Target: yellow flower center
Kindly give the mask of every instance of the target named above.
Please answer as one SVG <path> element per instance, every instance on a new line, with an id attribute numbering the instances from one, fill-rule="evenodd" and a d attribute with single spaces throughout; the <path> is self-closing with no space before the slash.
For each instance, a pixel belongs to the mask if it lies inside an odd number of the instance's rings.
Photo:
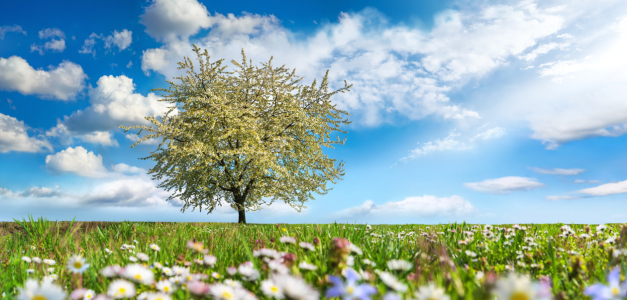
<path id="1" fill-rule="evenodd" d="M 220 278 L 220 274 L 216 274 L 215 276 L 216 280 L 218 278 Z"/>
<path id="2" fill-rule="evenodd" d="M 31 298 L 33 300 L 47 300 L 47 298 L 45 296 L 41 295 L 36 295 Z"/>
<path id="3" fill-rule="evenodd" d="M 167 286 L 166 286 L 163 288 L 165 292 L 169 292 L 170 290 L 171 289 Z"/>
<path id="4" fill-rule="evenodd" d="M 75 261 L 73 265 L 75 269 L 79 269 L 82 268 L 83 265 L 82 262 L 78 261 Z"/>
<path id="5" fill-rule="evenodd" d="M 92 295 L 91 294 L 87 294 L 85 297 L 89 299 L 89 297 L 90 299 Z"/>
<path id="6" fill-rule="evenodd" d="M 525 293 L 521 291 L 516 291 L 511 295 L 510 300 L 531 300 L 531 298 Z"/>
<path id="7" fill-rule="evenodd" d="M 136 274 L 135 277 L 137 280 L 141 280 L 141 274 Z"/>
<path id="8" fill-rule="evenodd" d="M 278 292 L 278 287 L 277 286 L 273 286 L 269 288 L 272 289 L 270 290 L 274 293 Z"/>
<path id="9" fill-rule="evenodd" d="M 618 295 L 619 291 L 620 290 L 616 287 L 613 287 L 611 290 L 613 296 L 614 296 Z"/>
<path id="10" fill-rule="evenodd" d="M 119 288 L 118 293 L 118 295 L 123 295 L 125 292 L 126 291 L 124 287 L 120 287 L 122 288 Z"/>
<path id="11" fill-rule="evenodd" d="M 283 231 L 287 231 L 286 228 L 282 228 Z"/>
<path id="12" fill-rule="evenodd" d="M 233 295 L 226 291 L 225 290 L 222 294 L 222 298 L 227 299 L 232 299 Z"/>
<path id="13" fill-rule="evenodd" d="M 350 294 L 352 294 L 354 292 L 354 288 L 353 286 L 349 286 L 347 289 L 347 293 Z"/>

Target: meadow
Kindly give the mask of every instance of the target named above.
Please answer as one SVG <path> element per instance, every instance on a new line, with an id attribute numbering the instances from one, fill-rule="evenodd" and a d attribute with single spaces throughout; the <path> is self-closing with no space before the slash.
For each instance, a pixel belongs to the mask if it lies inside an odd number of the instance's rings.
<path id="1" fill-rule="evenodd" d="M 450 224 L 428 225 L 304 224 L 271 224 L 120 222 L 116 223 L 58 222 L 31 218 L 27 220 L 0 223 L 0 287 L 3 299 L 38 300 L 82 299 L 137 299 L 141 300 L 208 299 L 417 299 L 426 300 L 449 299 L 625 299 L 627 266 L 623 248 L 627 240 L 627 228 L 620 224 L 518 224 L 500 225 Z"/>

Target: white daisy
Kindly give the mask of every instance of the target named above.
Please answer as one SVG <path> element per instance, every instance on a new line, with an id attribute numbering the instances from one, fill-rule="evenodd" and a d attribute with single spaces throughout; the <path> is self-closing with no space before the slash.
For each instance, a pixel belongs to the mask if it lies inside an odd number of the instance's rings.
<path id="1" fill-rule="evenodd" d="M 402 283 L 393 275 L 387 272 L 383 271 L 379 272 L 379 278 L 389 287 L 395 290 L 395 291 L 403 293 L 407 290 L 407 285 L 406 285 Z"/>
<path id="2" fill-rule="evenodd" d="M 147 300 L 171 300 L 171 298 L 169 294 L 163 293 L 151 293 L 150 295 L 149 293 Z"/>
<path id="3" fill-rule="evenodd" d="M 131 283 L 125 280 L 121 279 L 117 279 L 110 283 L 107 293 L 109 296 L 115 299 L 126 298 L 130 298 L 136 295 L 136 291 L 135 286 Z"/>
<path id="4" fill-rule="evenodd" d="M 123 271 L 122 275 L 127 278 L 142 284 L 149 285 L 154 282 L 154 273 L 149 269 L 141 265 L 137 264 L 132 264 L 126 266 Z"/>
<path id="5" fill-rule="evenodd" d="M 133 262 L 137 262 L 137 258 L 136 258 L 133 256 L 129 256 L 129 261 Z"/>
<path id="6" fill-rule="evenodd" d="M 149 260 L 149 256 L 147 254 L 143 253 L 139 253 L 138 252 L 137 257 L 139 260 L 144 261 L 144 262 Z"/>
<path id="7" fill-rule="evenodd" d="M 387 262 L 387 265 L 390 270 L 401 270 L 406 271 L 412 269 L 413 267 L 412 263 L 408 261 L 404 260 L 391 260 Z"/>
<path id="8" fill-rule="evenodd" d="M 296 243 L 296 239 L 292 237 L 286 236 L 282 236 L 279 240 L 280 242 L 285 243 L 294 244 Z"/>
<path id="9" fill-rule="evenodd" d="M 283 292 L 283 293 L 287 298 L 295 300 L 318 300 L 320 296 L 319 292 L 309 285 L 303 279 L 281 274 L 282 275 L 273 275 L 272 280 Z"/>
<path id="10" fill-rule="evenodd" d="M 446 296 L 444 289 L 437 287 L 432 283 L 431 283 L 427 286 L 421 286 L 415 293 L 417 300 L 449 300 L 450 298 L 447 294 Z"/>
<path id="11" fill-rule="evenodd" d="M 24 256 L 23 255 L 22 259 L 24 262 L 31 263 L 31 261 L 32 261 L 30 257 Z"/>
<path id="12" fill-rule="evenodd" d="M 494 293 L 498 299 L 510 299 L 531 300 L 536 299 L 537 287 L 533 285 L 529 276 L 511 273 L 506 277 L 499 278 L 499 279 L 496 283 Z"/>
<path id="13" fill-rule="evenodd" d="M 84 293 L 83 298 L 83 300 L 92 300 L 95 296 L 96 294 L 94 290 L 89 289 Z"/>
<path id="14" fill-rule="evenodd" d="M 315 251 L 315 246 L 313 244 L 305 242 L 300 242 L 299 245 L 301 248 L 311 251 Z"/>
<path id="15" fill-rule="evenodd" d="M 79 255 L 73 255 L 68 259 L 67 264 L 67 268 L 73 273 L 81 273 L 81 274 L 90 266 L 88 265 L 83 257 Z"/>
<path id="16" fill-rule="evenodd" d="M 162 280 L 158 282 L 157 282 L 155 286 L 158 290 L 163 292 L 171 294 L 172 293 L 176 290 L 176 286 L 172 285 L 172 284 L 170 281 L 166 280 Z"/>
<path id="17" fill-rule="evenodd" d="M 33 257 L 32 260 L 34 262 L 39 264 L 43 261 L 38 257 Z"/>
<path id="18" fill-rule="evenodd" d="M 214 299 L 227 300 L 231 300 L 235 299 L 235 292 L 233 288 L 220 283 L 217 283 L 210 286 L 210 292 Z"/>
<path id="19" fill-rule="evenodd" d="M 173 276 L 174 274 L 170 268 L 168 267 L 163 267 L 162 270 L 163 274 L 165 274 L 167 276 Z"/>
<path id="20" fill-rule="evenodd" d="M 203 261 L 205 265 L 210 265 L 208 266 L 214 267 L 217 261 L 217 257 L 216 257 L 212 255 L 206 255 L 203 257 Z"/>
<path id="21" fill-rule="evenodd" d="M 18 293 L 17 300 L 61 300 L 65 299 L 66 295 L 65 291 L 59 286 L 51 282 L 45 281 L 40 285 L 38 281 L 34 279 L 27 279 L 25 283 L 24 288 L 18 288 Z"/>
<path id="22" fill-rule="evenodd" d="M 150 247 L 151 249 L 156 251 L 160 251 L 160 247 L 159 246 L 155 244 L 151 244 Z"/>
<path id="23" fill-rule="evenodd" d="M 306 263 L 308 262 L 302 261 L 304 262 L 299 263 L 298 267 L 301 269 L 308 270 L 316 270 L 317 268 L 318 267 L 312 264 Z"/>
<path id="24" fill-rule="evenodd" d="M 268 279 L 261 282 L 261 291 L 269 298 L 283 299 L 284 297 L 283 293 L 280 287 L 271 280 Z"/>
<path id="25" fill-rule="evenodd" d="M 55 260 L 48 259 L 44 259 L 43 262 L 48 265 L 54 265 L 56 264 Z"/>
<path id="26" fill-rule="evenodd" d="M 242 286 L 241 282 L 240 282 L 236 280 L 229 279 L 225 279 L 223 283 L 228 286 L 230 286 L 234 288 L 241 288 Z"/>

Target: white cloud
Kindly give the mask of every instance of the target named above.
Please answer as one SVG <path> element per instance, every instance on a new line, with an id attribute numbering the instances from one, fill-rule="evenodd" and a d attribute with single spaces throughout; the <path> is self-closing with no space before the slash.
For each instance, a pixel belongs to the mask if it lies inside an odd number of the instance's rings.
<path id="1" fill-rule="evenodd" d="M 103 39 L 105 43 L 105 49 L 111 49 L 113 45 L 117 46 L 119 51 L 121 51 L 129 47 L 132 42 L 132 31 L 127 31 L 129 30 L 125 29 L 119 33 L 117 30 L 114 30 L 113 34 L 105 37 Z"/>
<path id="2" fill-rule="evenodd" d="M 158 145 L 162 139 L 163 138 L 151 138 L 140 143 L 139 145 Z M 142 138 L 141 137 L 135 134 L 126 134 L 125 137 L 134 143 L 140 140 Z"/>
<path id="3" fill-rule="evenodd" d="M 186 37 L 195 34 L 202 28 L 208 28 L 211 24 L 211 19 L 205 6 L 195 0 L 186 0 L 182 1 L 172 0 L 154 0 L 145 10 L 144 14 L 140 15 L 140 23 L 147 27 L 145 32 L 156 39 L 163 40 L 171 40 L 179 36 Z"/>
<path id="4" fill-rule="evenodd" d="M 74 143 L 74 138 L 78 138 L 84 142 L 94 144 L 99 144 L 105 146 L 119 146 L 118 142 L 113 138 L 113 134 L 107 131 L 97 131 L 85 133 L 81 133 L 73 132 L 69 131 L 66 125 L 57 120 L 57 125 L 46 132 L 46 136 L 56 137 L 64 145 L 70 145 Z"/>
<path id="5" fill-rule="evenodd" d="M 50 41 L 49 41 L 42 45 L 32 44 L 30 48 L 31 52 L 38 51 L 40 55 L 43 55 L 45 51 L 63 52 L 66 48 L 65 43 L 65 36 L 64 32 L 57 28 L 46 28 L 46 29 L 39 31 L 39 38 L 42 39 L 54 38 Z"/>
<path id="6" fill-rule="evenodd" d="M 538 55 L 543 54 L 545 54 L 554 49 L 564 49 L 570 45 L 567 43 L 560 43 L 550 42 L 552 43 L 543 44 L 539 46 L 535 49 L 529 53 L 524 55 L 518 56 L 521 59 L 523 59 L 527 61 L 532 61 L 536 59 Z"/>
<path id="7" fill-rule="evenodd" d="M 121 173 L 134 173 L 143 174 L 148 172 L 145 169 L 127 165 L 123 163 L 118 163 L 120 164 L 112 165 L 112 169 L 114 172 Z"/>
<path id="8" fill-rule="evenodd" d="M 25 60 L 18 56 L 12 56 L 7 59 L 0 57 L 0 90 L 17 91 L 25 95 L 37 94 L 44 98 L 55 98 L 61 100 L 72 100 L 85 86 L 84 82 L 87 77 L 81 66 L 68 61 L 64 61 L 55 68 L 51 67 L 46 71 L 40 69 L 36 70 Z"/>
<path id="9" fill-rule="evenodd" d="M 98 80 L 96 88 L 90 88 L 88 93 L 91 105 L 85 109 L 76 111 L 69 117 L 65 116 L 63 123 L 72 134 L 83 134 L 98 131 L 107 131 L 115 129 L 119 129 L 119 125 L 127 126 L 140 125 L 153 126 L 153 124 L 144 118 L 149 116 L 162 117 L 169 109 L 169 107 L 175 105 L 165 101 L 157 101 L 161 98 L 152 93 L 145 96 L 134 92 L 135 86 L 132 79 L 123 75 L 117 76 L 103 76 Z M 176 108 L 170 115 L 179 114 Z"/>
<path id="10" fill-rule="evenodd" d="M 27 132 L 28 126 L 24 124 L 24 121 L 18 121 L 16 118 L 0 113 L 0 153 L 7 153 L 11 151 L 20 152 L 27 152 L 36 153 L 45 151 L 44 148 L 50 151 L 54 151 L 51 145 L 47 140 L 29 137 Z"/>
<path id="11" fill-rule="evenodd" d="M 0 39 L 4 39 L 4 35 L 9 32 L 16 32 L 21 33 L 25 35 L 27 35 L 27 34 L 19 25 L 15 25 L 11 26 L 6 25 L 1 27 L 0 28 Z"/>
<path id="12" fill-rule="evenodd" d="M 624 181 L 604 184 L 596 187 L 584 189 L 575 192 L 585 194 L 592 196 L 604 196 L 616 194 L 627 193 L 627 180 Z"/>
<path id="13" fill-rule="evenodd" d="M 88 152 L 85 148 L 79 146 L 75 148 L 68 147 L 67 149 L 52 155 L 48 155 L 45 160 L 47 170 L 54 174 L 71 173 L 79 176 L 99 178 L 106 177 L 108 172 L 104 167 L 102 163 L 102 155 L 96 155 L 92 152 Z"/>
<path id="14" fill-rule="evenodd" d="M 534 167 L 530 169 L 538 173 L 544 174 L 561 175 L 577 175 L 585 171 L 585 169 L 562 169 L 558 168 L 550 169 L 543 169 L 535 167 Z"/>
<path id="15" fill-rule="evenodd" d="M 295 34 L 282 26 L 275 17 L 246 14 L 239 16 L 215 14 L 189 18 L 179 30 L 177 26 L 165 26 L 173 22 L 169 18 L 184 20 L 178 13 L 162 17 L 172 3 L 157 1 L 147 9 L 146 15 L 157 16 L 152 19 L 156 25 L 145 24 L 158 40 L 167 35 L 179 38 L 169 38 L 163 47 L 145 50 L 142 57 L 142 70 L 147 73 L 153 70 L 170 78 L 182 75 L 177 64 L 185 56 L 194 58 L 195 54 L 191 51 L 191 42 L 208 51 L 214 61 L 223 58 L 228 62 L 232 59 L 241 61 L 240 51 L 243 47 L 254 63 L 265 62 L 273 55 L 275 64 L 294 68 L 308 81 L 321 77 L 326 69 L 330 69 L 329 80 L 331 89 L 343 86 L 343 78 L 354 85 L 351 92 L 336 95 L 333 100 L 339 109 L 362 113 L 357 125 L 374 126 L 383 123 L 390 123 L 395 113 L 416 121 L 433 114 L 446 119 L 460 120 L 480 118 L 478 112 L 450 103 L 447 93 L 464 85 L 468 80 L 481 77 L 507 63 L 505 59 L 521 54 L 539 40 L 560 30 L 562 18 L 538 9 L 532 4 L 513 6 L 500 5 L 487 7 L 475 13 L 449 11 L 438 16 L 433 30 L 427 32 L 402 25 L 392 25 L 377 11 L 370 8 L 354 14 L 340 13 L 338 22 L 324 25 L 309 37 L 298 41 Z M 212 27 L 207 35 L 190 42 L 186 37 L 205 27 Z M 201 5 L 194 2 L 180 2 L 184 5 Z M 158 32 L 154 26 L 163 26 Z M 163 24 L 156 21 L 164 18 Z"/>
<path id="16" fill-rule="evenodd" d="M 90 54 L 90 53 L 95 57 L 96 51 L 95 53 L 94 47 L 96 42 L 96 38 L 102 38 L 102 34 L 100 35 L 95 34 L 97 33 L 92 33 L 89 37 L 89 38 L 85 40 L 83 45 L 81 49 L 80 48 L 79 53 L 84 54 Z"/>
<path id="17" fill-rule="evenodd" d="M 155 206 L 167 207 L 173 205 L 178 206 L 182 205 L 177 198 L 170 201 L 164 201 L 172 194 L 156 187 L 155 182 L 143 177 L 129 177 L 99 184 L 86 193 L 75 196 L 81 206 L 96 206 L 101 207 L 105 206 L 114 207 L 132 207 Z"/>
<path id="18" fill-rule="evenodd" d="M 430 195 L 425 195 L 421 197 L 409 197 L 397 202 L 391 201 L 378 206 L 374 202 L 370 200 L 365 201 L 362 205 L 346 209 L 335 214 L 338 218 L 377 218 L 393 216 L 397 217 L 414 216 L 460 215 L 465 215 L 477 212 L 471 203 L 459 196 L 443 197 L 438 197 Z"/>
<path id="19" fill-rule="evenodd" d="M 427 142 L 421 146 L 411 151 L 409 156 L 401 158 L 398 162 L 391 166 L 392 167 L 396 165 L 400 162 L 406 162 L 429 154 L 434 152 L 447 151 L 464 151 L 474 149 L 476 140 L 487 140 L 499 138 L 505 134 L 505 130 L 499 127 L 495 127 L 479 133 L 466 141 L 461 141 L 455 138 L 461 135 L 460 133 L 456 133 L 453 129 L 446 138 Z M 485 125 L 478 128 L 482 129 Z"/>
<path id="20" fill-rule="evenodd" d="M 493 179 L 489 179 L 479 182 L 464 183 L 464 186 L 470 189 L 480 192 L 494 194 L 508 194 L 515 191 L 526 191 L 536 189 L 545 185 L 538 182 L 533 178 L 510 176 Z"/>
<path id="21" fill-rule="evenodd" d="M 19 192 L 14 192 L 8 189 L 4 188 L 0 188 L 0 195 L 4 196 L 4 198 L 41 198 L 60 197 L 65 194 L 59 191 L 59 186 L 55 186 L 57 187 L 54 189 L 44 187 L 38 188 L 40 187 L 32 187 L 23 191 Z"/>
<path id="22" fill-rule="evenodd" d="M 596 180 L 583 180 L 577 179 L 572 182 L 577 183 L 600 183 L 600 181 Z"/>
<path id="23" fill-rule="evenodd" d="M 559 196 L 547 196 L 546 199 L 551 201 L 566 200 L 578 199 L 582 197 L 574 196 L 567 196 L 561 195 Z"/>

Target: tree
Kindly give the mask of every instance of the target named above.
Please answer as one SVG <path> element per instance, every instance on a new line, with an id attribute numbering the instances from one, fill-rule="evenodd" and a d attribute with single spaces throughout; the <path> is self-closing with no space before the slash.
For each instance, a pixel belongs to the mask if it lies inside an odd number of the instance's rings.
<path id="1" fill-rule="evenodd" d="M 163 187 L 168 191 L 174 188 L 179 192 L 169 197 L 167 201 L 179 196 L 184 203 L 182 213 L 189 207 L 208 210 L 208 214 L 221 205 L 229 205 L 239 212 L 239 223 L 246 223 L 245 212 L 260 210 L 262 205 L 282 200 L 300 212 L 307 200 L 312 199 L 311 192 L 327 194 L 326 182 L 344 175 L 341 161 L 336 169 L 334 165 L 335 159 L 329 159 L 321 152 L 321 145 L 332 148 L 332 144 L 344 144 L 345 140 L 330 141 L 329 132 L 335 130 L 346 133 L 339 128 L 338 123 L 351 124 L 348 120 L 334 120 L 341 117 L 340 113 L 349 114 L 330 104 L 330 97 L 339 92 L 349 91 L 350 85 L 328 93 L 328 69 L 318 89 L 315 78 L 310 87 L 297 85 L 303 78 L 295 75 L 295 68 L 290 74 L 284 66 L 272 68 L 272 59 L 260 69 L 246 63 L 246 56 L 242 48 L 242 65 L 232 59 L 233 64 L 240 69 L 233 72 L 225 72 L 226 66 L 222 66 L 223 59 L 210 63 L 207 49 L 202 52 L 193 44 L 200 66 L 200 72 L 194 71 L 194 66 L 187 56 L 177 69 L 186 69 L 187 75 L 173 78 L 181 80 L 181 85 L 167 81 L 171 86 L 167 89 L 160 88 L 151 90 L 168 93 L 160 101 L 183 104 L 178 115 L 168 116 L 177 106 L 172 106 L 160 121 L 153 116 L 144 118 L 158 127 L 138 126 L 119 126 L 126 131 L 139 128 L 138 136 L 144 130 L 152 133 L 143 137 L 130 148 L 150 138 L 163 138 L 156 151 L 141 160 L 152 158 L 157 164 L 148 172 L 154 174 L 152 179 L 168 178 L 157 187 Z M 166 149 L 160 147 L 169 139 Z M 273 197 L 267 203 L 262 197 Z M 224 76 L 235 73 L 239 76 Z"/>

